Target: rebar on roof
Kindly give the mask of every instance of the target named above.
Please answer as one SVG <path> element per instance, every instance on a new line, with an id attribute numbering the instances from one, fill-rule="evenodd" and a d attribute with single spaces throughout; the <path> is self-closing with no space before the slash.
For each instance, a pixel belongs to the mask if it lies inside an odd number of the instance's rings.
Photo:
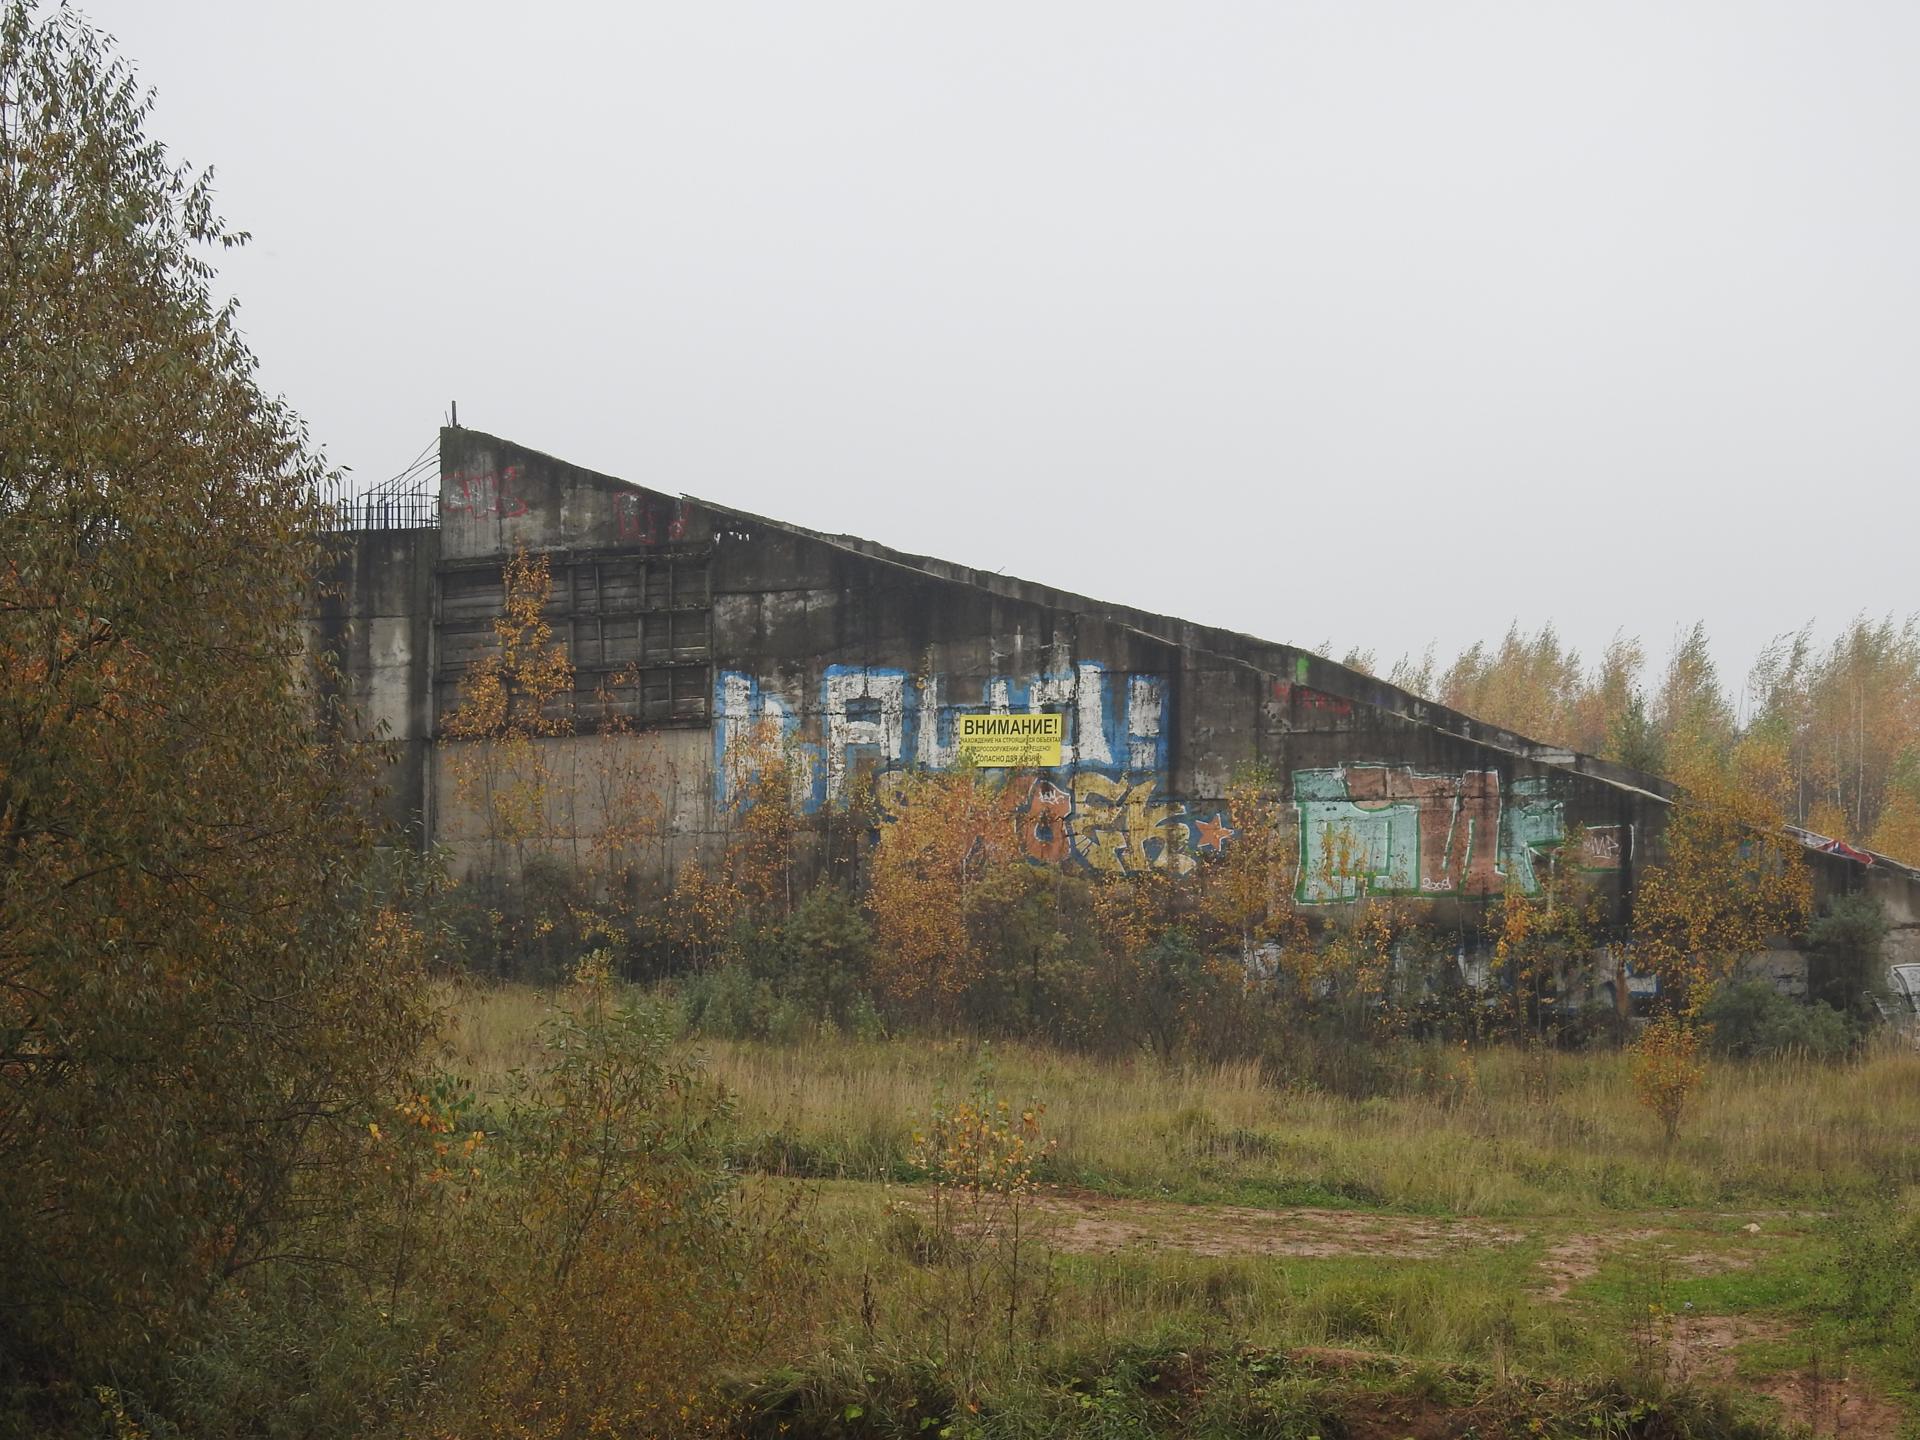
<path id="1" fill-rule="evenodd" d="M 438 498 L 439 461 L 437 437 L 403 471 L 371 488 L 355 493 L 349 480 L 339 476 L 326 487 L 322 497 L 332 510 L 335 530 L 356 531 L 437 528 L 440 522 Z"/>

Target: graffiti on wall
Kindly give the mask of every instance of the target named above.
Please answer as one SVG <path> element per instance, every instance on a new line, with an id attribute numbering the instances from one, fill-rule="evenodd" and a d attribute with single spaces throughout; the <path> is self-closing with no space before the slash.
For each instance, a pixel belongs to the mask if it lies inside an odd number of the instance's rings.
<path id="1" fill-rule="evenodd" d="M 945 675 L 919 677 L 888 667 L 828 666 L 814 705 L 804 707 L 796 690 L 738 670 L 716 676 L 714 780 L 716 804 L 731 805 L 740 785 L 739 757 L 775 744 L 792 767 L 795 807 L 806 815 L 845 806 L 855 776 L 871 774 L 882 815 L 898 791 L 897 777 L 910 768 L 944 770 L 958 763 L 957 717 L 963 714 L 1058 713 L 1066 730 L 1058 772 L 1014 771 L 1001 782 L 999 815 L 1014 829 L 1024 854 L 1038 863 L 1082 865 L 1105 874 L 1157 868 L 1190 869 L 1200 848 L 1222 849 L 1232 832 L 1223 813 L 1195 813 L 1165 794 L 1168 731 L 1166 677 L 1153 674 L 1115 674 L 1097 662 L 1081 662 L 1057 671 L 1025 677 L 993 676 L 963 698 Z"/>
<path id="2" fill-rule="evenodd" d="M 1004 714 L 1054 710 L 1065 718 L 1062 769 L 1160 777 L 1166 769 L 1165 677 L 1148 674 L 1113 675 L 1101 664 L 1083 661 L 1064 673 L 990 678 L 975 695 L 957 696 L 945 676 L 916 677 L 894 667 L 827 666 L 814 706 L 804 706 L 797 690 L 739 671 L 722 671 L 715 679 L 715 798 L 730 802 L 728 751 L 749 731 L 770 726 L 799 754 L 808 781 L 796 798 L 805 814 L 841 805 L 850 775 L 862 769 L 879 772 L 911 765 L 936 770 L 950 768 L 960 759 L 954 724 L 960 713 Z"/>
<path id="3" fill-rule="evenodd" d="M 1631 827 L 1625 825 L 1589 826 L 1582 831 L 1579 859 L 1580 868 L 1590 871 L 1616 871 L 1621 869 L 1630 851 Z"/>
<path id="4" fill-rule="evenodd" d="M 1504 894 L 1509 886 L 1528 896 L 1540 892 L 1542 865 L 1568 838 L 1563 802 L 1551 794 L 1546 779 L 1525 777 L 1504 788 L 1495 769 L 1433 774 L 1405 765 L 1358 764 L 1335 768 L 1296 771 L 1293 791 L 1302 839 L 1296 897 L 1306 904 L 1331 904 L 1372 896 L 1478 897 Z M 1628 826 L 1600 826 L 1583 829 L 1574 863 L 1583 870 L 1619 870 L 1631 841 Z"/>
<path id="5" fill-rule="evenodd" d="M 713 731 L 715 804 L 733 805 L 753 756 L 778 751 L 790 765 L 795 809 L 809 815 L 844 807 L 858 777 L 869 776 L 881 818 L 897 815 L 907 771 L 948 769 L 960 760 L 954 732 L 960 714 L 1058 713 L 1064 718 L 1060 769 L 992 772 L 1001 785 L 994 823 L 1011 827 L 1022 852 L 1035 863 L 1078 866 L 1108 875 L 1162 868 L 1185 874 L 1205 853 L 1223 854 L 1236 832 L 1224 807 L 1194 807 L 1167 793 L 1167 686 L 1163 675 L 1111 673 L 1098 662 L 1081 662 L 1068 669 L 1029 677 L 995 676 L 961 698 L 947 677 L 884 667 L 830 666 L 805 704 L 799 687 L 736 670 L 717 675 Z M 1565 806 L 1545 778 L 1525 777 L 1504 785 L 1493 768 L 1434 774 L 1404 764 L 1358 763 L 1292 774 L 1301 850 L 1296 896 L 1302 904 L 1336 904 L 1369 896 L 1474 897 L 1540 893 L 1546 865 L 1560 860 L 1569 840 Z M 1583 871 L 1619 871 L 1631 853 L 1631 826 L 1579 827 L 1577 846 L 1564 859 Z"/>
<path id="6" fill-rule="evenodd" d="M 1103 875 L 1136 874 L 1153 868 L 1188 874 L 1207 851 L 1221 852 L 1234 832 L 1223 811 L 1194 811 L 1157 793 L 1153 778 L 1135 780 L 1083 770 L 1057 780 L 1042 774 L 1018 772 L 1001 782 L 990 823 L 1010 828 L 1019 851 L 1032 863 L 1088 869 Z M 897 818 L 907 802 L 906 770 L 885 772 L 876 779 L 876 809 L 883 822 Z"/>
<path id="7" fill-rule="evenodd" d="M 498 471 L 491 469 L 458 471 L 445 475 L 441 483 L 442 509 L 448 516 L 516 518 L 528 514 L 529 507 L 519 490 L 523 472 L 521 466 L 512 465 Z"/>
<path id="8" fill-rule="evenodd" d="M 1272 683 L 1273 698 L 1280 703 L 1340 718 L 1350 717 L 1353 709 L 1351 701 L 1298 683 L 1281 680 Z"/>
<path id="9" fill-rule="evenodd" d="M 687 533 L 688 507 L 684 500 L 670 500 L 665 497 L 636 493 L 622 493 L 615 497 L 614 504 L 617 539 L 621 542 L 649 546 L 682 540 Z"/>

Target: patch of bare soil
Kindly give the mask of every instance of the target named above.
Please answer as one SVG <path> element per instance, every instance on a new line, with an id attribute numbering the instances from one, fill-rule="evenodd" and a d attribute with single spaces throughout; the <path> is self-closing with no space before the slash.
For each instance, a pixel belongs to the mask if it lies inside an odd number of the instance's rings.
<path id="1" fill-rule="evenodd" d="M 1129 1249 L 1175 1250 L 1208 1257 L 1279 1255 L 1322 1258 L 1364 1255 L 1408 1259 L 1428 1258 L 1452 1250 L 1514 1243 L 1524 1237 L 1520 1231 L 1475 1220 L 1448 1220 L 1307 1208 L 1283 1209 L 1191 1205 L 1119 1199 L 1083 1194 L 1050 1194 L 1037 1203 L 1056 1223 L 1053 1239 L 1058 1249 L 1076 1253 L 1112 1253 Z"/>
<path id="2" fill-rule="evenodd" d="M 1331 1346 L 1303 1346 L 1287 1351 L 1288 1358 L 1303 1365 L 1340 1372 L 1350 1371 L 1356 1368 L 1380 1364 L 1389 1359 L 1378 1352 Z"/>
<path id="3" fill-rule="evenodd" d="M 1547 1278 L 1549 1298 L 1565 1299 L 1574 1286 L 1596 1275 L 1606 1254 L 1626 1244 L 1636 1244 L 1656 1239 L 1665 1232 L 1652 1229 L 1626 1229 L 1569 1236 L 1549 1247 L 1538 1264 Z"/>
<path id="4" fill-rule="evenodd" d="M 1659 1242 L 1679 1232 L 1657 1228 L 1625 1228 L 1566 1236 L 1547 1248 L 1538 1265 L 1546 1280 L 1546 1293 L 1550 1299 L 1564 1300 L 1575 1286 L 1595 1276 L 1607 1255 L 1625 1248 Z M 1714 1274 L 1749 1268 L 1757 1261 L 1757 1253 L 1732 1251 L 1708 1252 L 1669 1253 L 1659 1257 L 1663 1263 L 1678 1271 L 1694 1274 Z M 1757 1236 L 1760 1226 L 1750 1223 L 1747 1231 Z"/>
<path id="5" fill-rule="evenodd" d="M 1751 1268 L 1756 1262 L 1757 1255 L 1722 1252 L 1681 1254 L 1671 1257 L 1670 1263 L 1676 1268 L 1691 1274 L 1706 1275 L 1724 1273 Z"/>
<path id="6" fill-rule="evenodd" d="M 1791 1332 L 1782 1324 L 1750 1316 L 1688 1315 L 1675 1319 L 1666 1342 L 1666 1361 L 1669 1377 L 1682 1382 L 1733 1383 L 1736 1363 L 1734 1349 L 1749 1342 L 1782 1339 Z"/>
<path id="7" fill-rule="evenodd" d="M 1454 1440 L 1458 1437 L 1478 1434 L 1474 1413 L 1435 1403 L 1414 1401 L 1383 1402 L 1356 1403 L 1342 1415 L 1344 1433 L 1352 1440 Z"/>
<path id="8" fill-rule="evenodd" d="M 1861 1440 L 1895 1440 L 1902 1432 L 1904 1413 L 1859 1376 L 1845 1371 L 1824 1374 L 1812 1369 L 1788 1375 L 1772 1377 L 1757 1383 L 1755 1389 L 1780 1403 L 1787 1423 L 1808 1426 L 1816 1436 L 1857 1437 Z"/>
<path id="9" fill-rule="evenodd" d="M 1857 1437 L 1861 1440 L 1898 1440 L 1904 1420 L 1903 1412 L 1844 1361 L 1750 1380 L 1736 1376 L 1736 1348 L 1752 1341 L 1781 1339 L 1791 1333 L 1784 1324 L 1749 1316 L 1688 1316 L 1675 1323 L 1668 1349 L 1669 1375 L 1678 1381 L 1721 1385 L 1770 1398 L 1778 1404 L 1788 1426 L 1804 1426 L 1818 1436 Z"/>

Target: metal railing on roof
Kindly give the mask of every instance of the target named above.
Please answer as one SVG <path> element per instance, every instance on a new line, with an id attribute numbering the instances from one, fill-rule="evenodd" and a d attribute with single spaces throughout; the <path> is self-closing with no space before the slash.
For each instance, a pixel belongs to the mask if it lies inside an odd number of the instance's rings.
<path id="1" fill-rule="evenodd" d="M 320 497 L 330 506 L 334 517 L 333 528 L 342 531 L 436 528 L 440 525 L 438 444 L 437 436 L 405 470 L 368 490 L 354 491 L 351 481 L 342 479 L 328 486 Z"/>

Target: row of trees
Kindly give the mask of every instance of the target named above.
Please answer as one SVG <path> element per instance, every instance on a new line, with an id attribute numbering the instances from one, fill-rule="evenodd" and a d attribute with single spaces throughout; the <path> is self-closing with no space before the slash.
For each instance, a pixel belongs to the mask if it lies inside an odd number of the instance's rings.
<path id="1" fill-rule="evenodd" d="M 645 885 L 671 853 L 672 779 L 650 738 L 623 721 L 618 678 L 598 696 L 589 728 L 574 711 L 574 672 L 543 618 L 551 584 L 544 557 L 517 553 L 506 562 L 496 647 L 473 667 L 447 728 L 446 761 L 488 842 L 482 908 L 517 874 L 521 893 L 485 913 L 484 958 L 497 973 L 554 974 L 585 944 L 613 944 L 633 973 L 699 972 L 704 1019 L 753 1034 L 813 1022 L 849 1023 L 860 1006 L 875 1021 L 1037 1032 L 1074 1045 L 1255 1050 L 1276 1005 L 1359 1040 L 1414 1023 L 1485 1033 L 1565 1026 L 1565 996 L 1587 990 L 1602 930 L 1597 896 L 1550 864 L 1542 896 L 1509 895 L 1472 935 L 1427 933 L 1406 906 L 1374 900 L 1309 919 L 1294 903 L 1298 831 L 1278 777 L 1249 771 L 1232 788 L 1235 843 L 1196 866 L 1094 880 L 1032 865 L 1017 843 L 1006 780 L 965 767 L 858 781 L 837 827 L 857 837 L 828 878 L 840 889 L 805 896 L 822 872 L 818 841 L 796 812 L 796 760 L 777 724 L 743 727 L 730 744 L 721 852 L 685 855 L 668 894 Z M 1680 648 L 1652 719 L 1643 715 L 1632 678 L 1638 653 L 1616 645 L 1590 684 L 1548 631 L 1489 658 L 1472 651 L 1445 678 L 1462 705 L 1533 704 L 1507 722 L 1552 734 L 1554 701 L 1616 754 L 1645 742 L 1689 795 L 1664 834 L 1664 858 L 1641 876 L 1631 928 L 1636 965 L 1659 976 L 1670 1006 L 1690 1026 L 1737 958 L 1806 920 L 1811 885 L 1797 845 L 1779 831 L 1794 792 L 1791 759 L 1765 723 L 1733 730 L 1698 631 Z M 592 790 L 600 825 L 583 853 L 553 854 L 578 788 Z M 1463 983 L 1461 946 L 1492 955 L 1495 1006 Z M 568 787 L 555 783 L 542 738 L 578 736 Z M 1836 992 L 1843 1007 L 1859 1001 L 1858 975 Z M 1344 857 L 1331 853 L 1306 862 L 1338 868 Z"/>
<path id="2" fill-rule="evenodd" d="M 1385 677 L 1402 687 L 1514 731 L 1686 782 L 1708 764 L 1728 767 L 1743 747 L 1747 777 L 1762 781 L 1781 817 L 1797 825 L 1920 864 L 1920 617 L 1873 619 L 1859 616 L 1823 646 L 1810 626 L 1771 644 L 1752 670 L 1739 706 L 1714 665 L 1705 628 L 1697 623 L 1679 637 L 1651 689 L 1644 682 L 1648 657 L 1639 640 L 1620 636 L 1591 664 L 1561 641 L 1551 624 L 1530 634 L 1515 625 L 1498 644 L 1474 643 L 1443 667 L 1431 652 L 1394 663 Z M 1377 668 L 1371 653 L 1356 652 L 1346 662 L 1370 672 Z"/>
<path id="3" fill-rule="evenodd" d="M 858 837 L 829 878 L 849 892 L 836 908 L 802 904 L 802 891 L 821 874 L 819 847 L 795 809 L 797 760 L 776 723 L 740 727 L 730 746 L 721 852 L 686 855 L 667 895 L 641 883 L 670 856 L 672 781 L 651 738 L 624 722 L 617 676 L 581 724 L 570 663 L 544 620 L 551 584 L 545 558 L 518 552 L 505 562 L 495 647 L 472 668 L 447 728 L 444 758 L 487 838 L 487 902 L 517 873 L 523 894 L 489 915 L 491 960 L 551 973 L 584 943 L 615 943 L 636 973 L 743 968 L 760 988 L 791 982 L 816 1018 L 847 1020 L 847 997 L 860 994 L 897 1021 L 1040 1030 L 1072 1043 L 1173 1049 L 1235 1028 L 1249 970 L 1304 1011 L 1362 1017 L 1364 1031 L 1400 1023 L 1461 979 L 1453 957 L 1463 943 L 1492 952 L 1505 1010 L 1464 1003 L 1476 1032 L 1520 1019 L 1537 1026 L 1562 983 L 1589 969 L 1601 933 L 1596 896 L 1550 864 L 1543 896 L 1509 895 L 1473 936 L 1423 934 L 1407 907 L 1376 900 L 1309 920 L 1294 904 L 1299 834 L 1279 777 L 1250 770 L 1232 788 L 1235 843 L 1181 874 L 1166 868 L 1097 881 L 1031 865 L 1018 844 L 1005 778 L 966 767 L 858 780 L 837 827 Z M 1549 630 L 1530 640 L 1516 635 L 1493 657 L 1472 650 L 1443 677 L 1455 701 L 1536 733 L 1579 722 L 1596 749 L 1628 756 L 1647 745 L 1689 794 L 1664 836 L 1665 859 L 1642 875 L 1632 923 L 1637 966 L 1657 973 L 1677 1008 L 1696 1015 L 1735 956 L 1759 950 L 1806 918 L 1811 885 L 1797 845 L 1779 832 L 1794 792 L 1791 758 L 1765 722 L 1734 730 L 1698 629 L 1680 647 L 1651 718 L 1636 693 L 1637 649 L 1616 644 L 1590 681 Z M 600 827 L 547 871 L 571 797 L 592 789 Z M 568 786 L 556 784 L 541 739 L 578 735 Z M 1306 862 L 1336 868 L 1349 858 L 1329 853 Z"/>
<path id="4" fill-rule="evenodd" d="M 965 767 L 884 776 L 884 798 L 856 784 L 844 823 L 868 838 L 850 849 L 860 863 L 820 870 L 795 807 L 792 758 L 774 727 L 736 737 L 732 809 L 721 855 L 687 860 L 662 903 L 575 905 L 580 934 L 612 919 L 638 973 L 690 973 L 696 1022 L 740 1034 L 799 1034 L 816 1024 L 878 1024 L 1038 1034 L 1069 1045 L 1116 1051 L 1148 1046 L 1162 1053 L 1258 1054 L 1277 1030 L 1315 1029 L 1360 1044 L 1408 1030 L 1471 1036 L 1575 1034 L 1607 1018 L 1570 1008 L 1624 977 L 1596 969 L 1602 944 L 1630 941 L 1636 969 L 1657 974 L 1671 1008 L 1696 1016 L 1739 959 L 1800 930 L 1812 912 L 1811 878 L 1799 844 L 1780 831 L 1769 790 L 1746 771 L 1751 747 L 1689 773 L 1693 788 L 1665 830 L 1663 859 L 1642 870 L 1628 935 L 1607 921 L 1605 899 L 1578 868 L 1545 864 L 1540 894 L 1510 893 L 1470 929 L 1433 929 L 1418 904 L 1378 898 L 1311 912 L 1297 904 L 1298 826 L 1279 777 L 1250 769 L 1231 788 L 1235 843 L 1193 865 L 1095 877 L 1032 864 L 1019 844 L 1008 801 L 1022 780 Z M 1852 1007 L 1871 976 L 1858 964 L 1829 997 Z M 1340 854 L 1306 858 L 1306 864 L 1339 867 Z"/>

